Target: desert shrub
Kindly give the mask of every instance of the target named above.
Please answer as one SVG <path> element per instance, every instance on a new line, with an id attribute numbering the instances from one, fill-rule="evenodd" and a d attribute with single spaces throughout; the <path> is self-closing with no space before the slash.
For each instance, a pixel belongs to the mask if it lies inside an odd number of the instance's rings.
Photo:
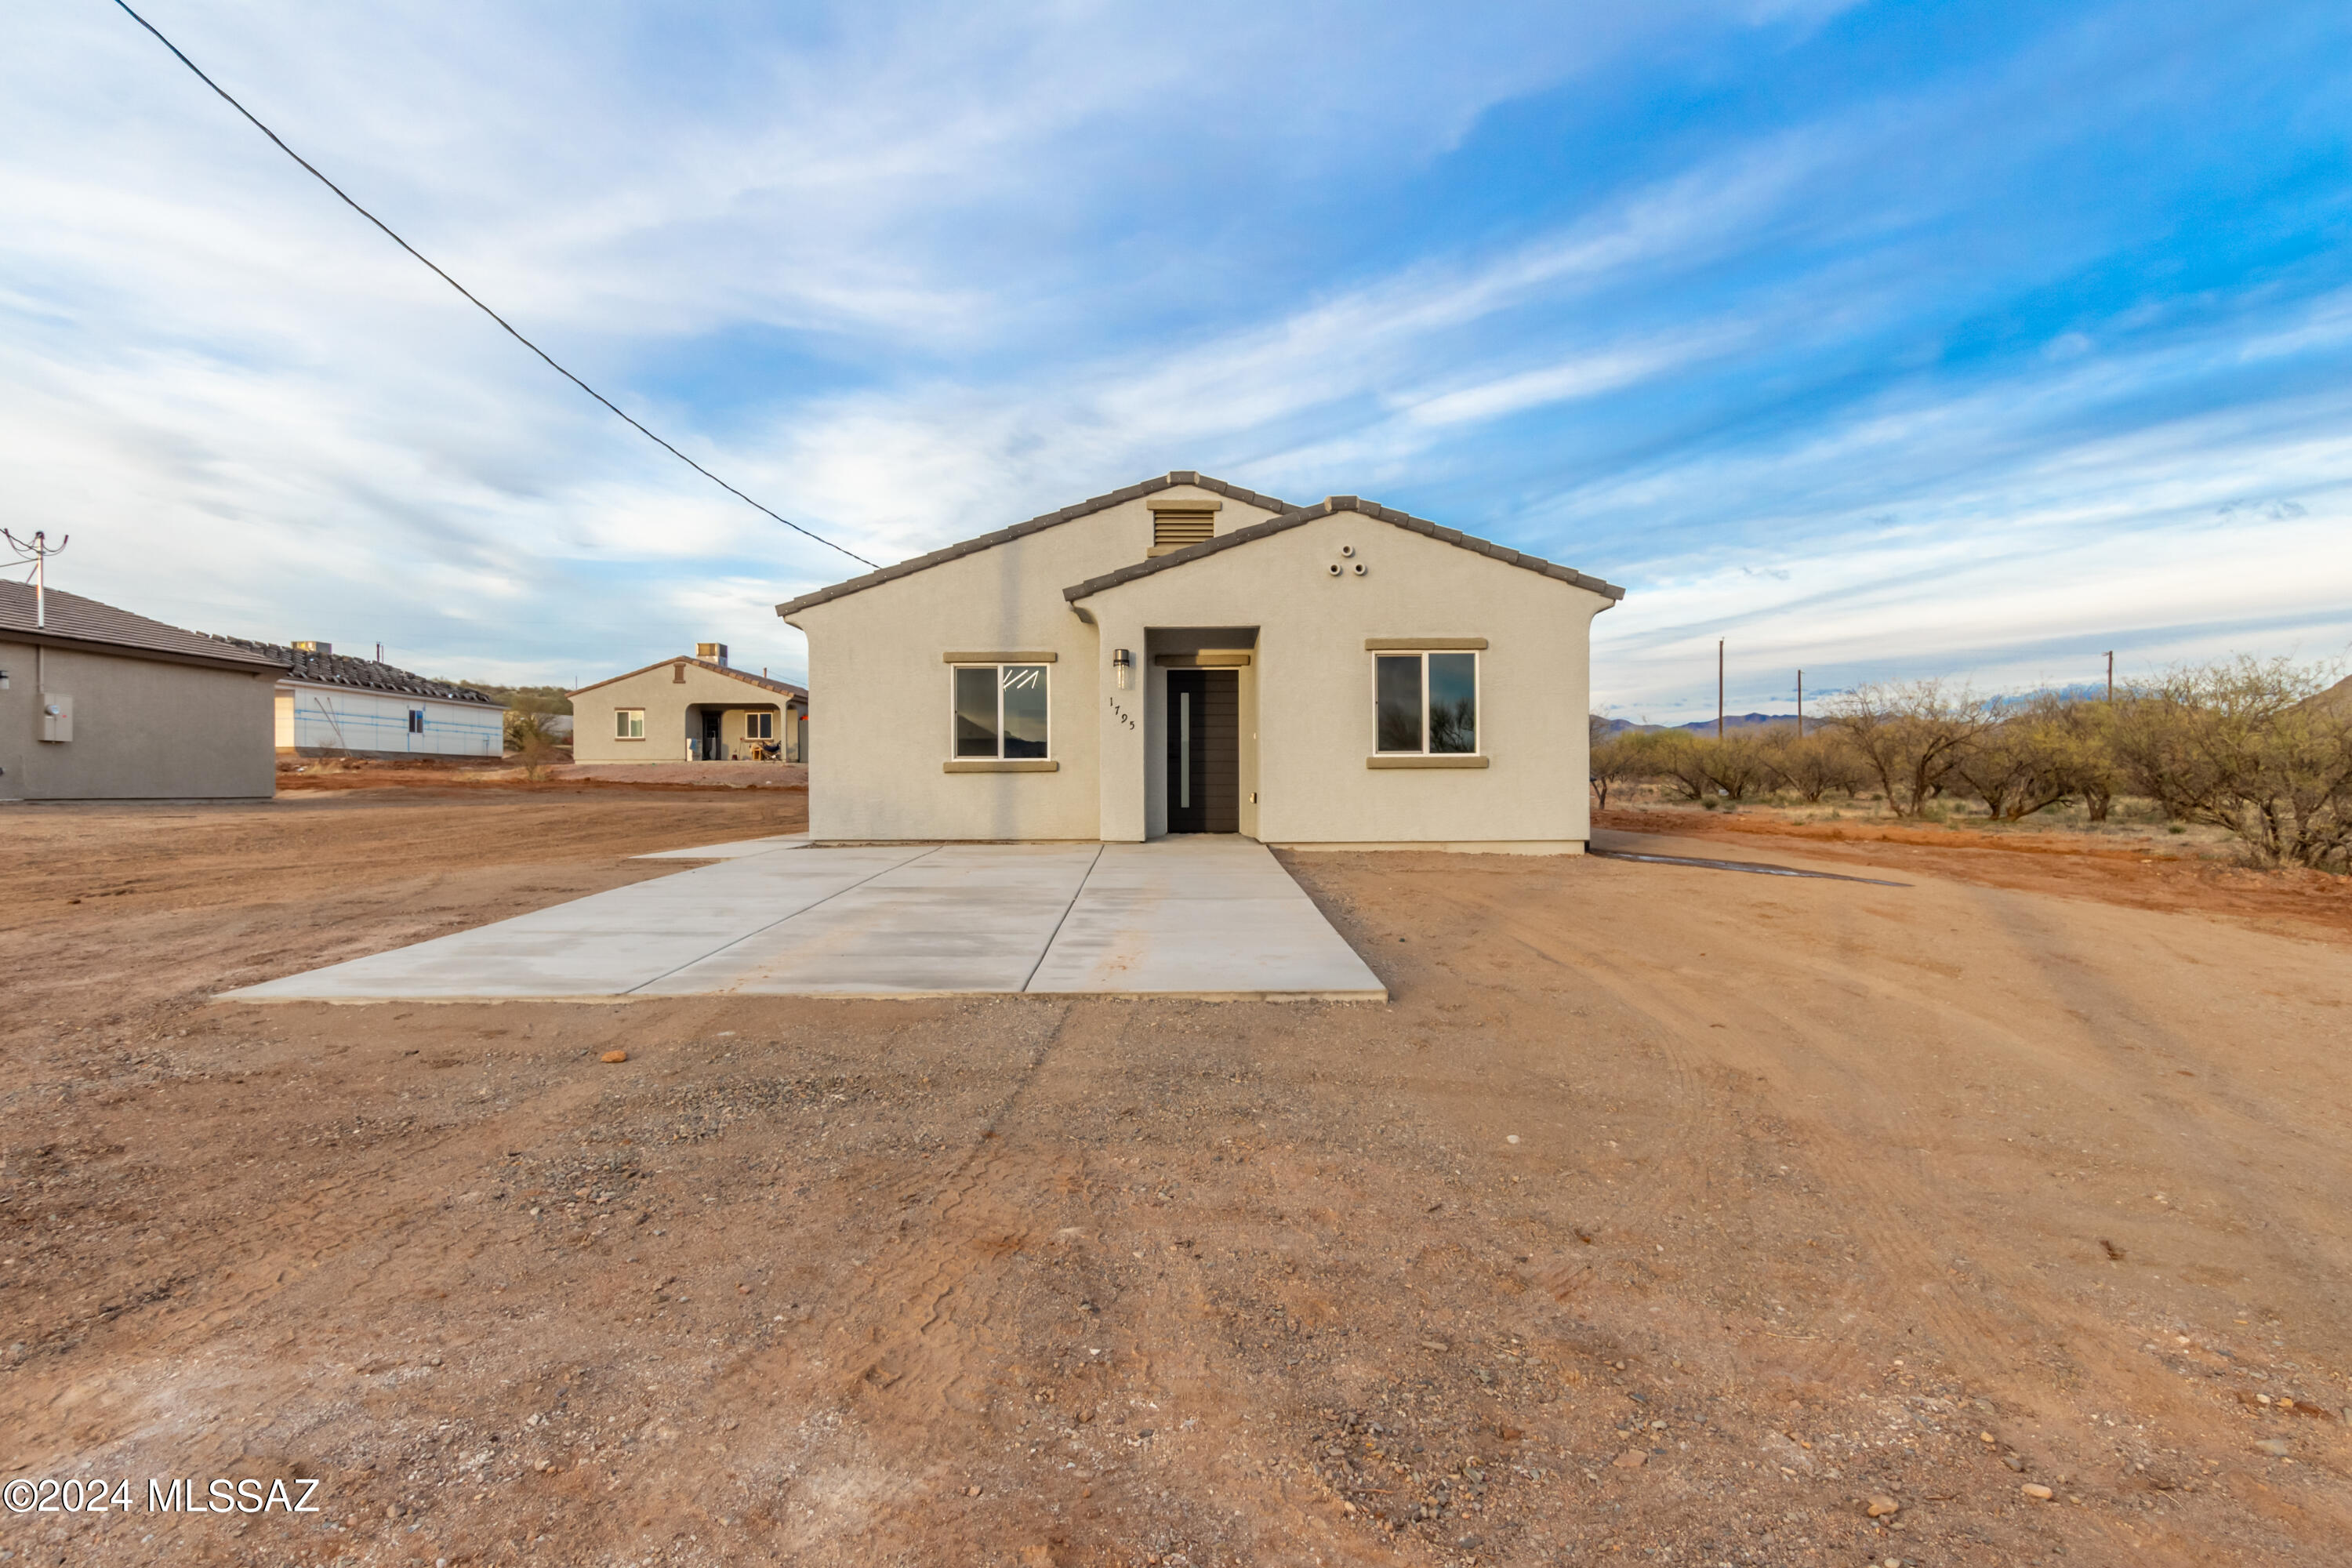
<path id="1" fill-rule="evenodd" d="M 510 710 L 505 717 L 505 751 L 523 765 L 528 780 L 537 783 L 546 767 L 562 758 L 562 743 L 542 712 Z"/>
<path id="2" fill-rule="evenodd" d="M 1917 816 L 1925 803 L 1953 782 L 1953 769 L 1974 742 L 1996 722 L 1990 705 L 1964 689 L 1954 692 L 1937 679 L 1914 682 L 1864 685 L 1844 693 L 1831 707 L 1828 722 L 1842 734 L 1885 792 L 1889 806 L 1899 816 Z"/>
<path id="3" fill-rule="evenodd" d="M 2324 672 L 2298 669 L 2287 661 L 2242 658 L 2231 662 L 2179 668 L 2120 700 L 2110 721 L 2112 753 L 2134 788 L 2149 796 L 2172 818 L 2219 826 L 2238 837 L 2253 864 L 2342 868 L 2352 856 L 2352 721 L 2318 699 L 2327 683 Z"/>
<path id="4" fill-rule="evenodd" d="M 1652 775 L 1650 761 L 1633 735 L 1621 733 L 1596 739 L 1590 751 L 1590 780 L 1597 806 L 1606 810 L 1612 789 Z"/>
<path id="5" fill-rule="evenodd" d="M 1851 794 L 1859 788 L 1865 775 L 1864 766 L 1842 731 L 1815 730 L 1800 736 L 1791 726 L 1773 726 L 1758 738 L 1759 757 L 1774 786 L 1790 791 L 1808 804 L 1819 804 L 1825 793 Z"/>
<path id="6" fill-rule="evenodd" d="M 1733 734 L 1718 739 L 1706 736 L 1696 737 L 1698 761 L 1706 779 L 1719 795 L 1738 803 L 1769 786 L 1771 775 L 1764 759 L 1763 746 L 1753 734 Z"/>
<path id="7" fill-rule="evenodd" d="M 1660 731 L 1630 737 L 1647 768 L 1647 775 L 1671 786 L 1685 799 L 1697 802 L 1713 798 L 1716 786 L 1706 752 L 1712 742 L 1682 731 Z"/>
<path id="8" fill-rule="evenodd" d="M 2081 775 L 2073 736 L 2058 718 L 2059 700 L 2042 697 L 2010 712 L 1952 753 L 1948 773 L 1951 782 L 1982 803 L 1994 818 L 2016 821 L 2069 800 L 2079 791 Z"/>
<path id="9" fill-rule="evenodd" d="M 2116 795 L 2123 784 L 2123 770 L 2115 746 L 2115 706 L 2105 701 L 2051 697 L 2038 703 L 2045 743 L 2055 751 L 2058 764 L 2068 783 L 2070 793 L 2083 800 L 2091 822 L 2107 822 Z"/>

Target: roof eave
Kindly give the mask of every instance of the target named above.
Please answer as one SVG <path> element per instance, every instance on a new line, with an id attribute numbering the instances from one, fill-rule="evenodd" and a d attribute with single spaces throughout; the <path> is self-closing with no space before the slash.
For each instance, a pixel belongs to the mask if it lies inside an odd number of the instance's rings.
<path id="1" fill-rule="evenodd" d="M 255 674 L 282 674 L 287 667 L 263 658 L 220 656 L 159 647 L 103 637 L 77 636 L 49 628 L 0 626 L 0 640 L 71 651 L 82 651 Z"/>

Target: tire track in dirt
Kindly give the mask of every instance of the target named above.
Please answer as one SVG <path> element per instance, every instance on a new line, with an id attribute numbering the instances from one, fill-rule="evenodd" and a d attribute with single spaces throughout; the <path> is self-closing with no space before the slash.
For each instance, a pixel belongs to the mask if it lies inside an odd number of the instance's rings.
<path id="1" fill-rule="evenodd" d="M 945 1410 L 976 1408 L 965 1386 L 986 1373 L 991 1331 L 1008 1279 L 1003 1262 L 1063 1226 L 1083 1190 L 1083 1163 L 1066 1145 L 1023 1123 L 1042 1081 L 1064 1054 L 1115 1048 L 1127 1020 L 1126 1008 L 1073 1002 L 996 1112 L 927 1203 L 901 1218 L 887 1244 L 897 1255 L 871 1268 L 849 1306 L 847 1330 L 864 1334 L 864 1342 L 840 1361 L 843 1392 L 856 1399 L 862 1389 L 889 1394 L 894 1419 L 922 1420 Z"/>
<path id="2" fill-rule="evenodd" d="M 1562 952 L 1556 932 L 1535 921 L 1505 914 L 1488 899 L 1467 897 L 1433 884 L 1421 889 L 1429 909 L 1448 910 L 1448 924 L 1465 933 L 1458 945 L 1461 952 L 1492 951 L 1491 935 L 1502 934 L 1549 963 L 1601 988 L 1626 1016 L 1646 1024 L 1638 1041 L 1625 1042 L 1650 1053 L 1665 1072 L 1665 1092 L 1658 1098 L 1669 1119 L 1656 1144 L 1690 1162 L 1684 1178 L 1695 1190 L 1709 1190 L 1717 1177 L 1706 1162 L 1692 1154 L 1710 1142 L 1692 1135 L 1717 1119 L 1714 1095 L 1696 1068 L 1700 1056 L 1688 1042 L 1706 1026 L 1680 1008 L 1660 1010 L 1655 991 L 1646 991 L 1597 966 L 1591 954 Z M 1671 1205 L 1670 1181 L 1615 1182 L 1616 1221 L 1620 1228 L 1653 1239 Z M 1642 960 L 1641 965 L 1671 974 L 1671 967 Z"/>
<path id="3" fill-rule="evenodd" d="M 353 1300 L 381 1274 L 415 1276 L 420 1270 L 400 1259 L 435 1243 L 456 1178 L 487 1180 L 470 1146 L 483 1144 L 499 1119 L 488 1117 L 385 1138 L 370 1164 L 340 1163 L 295 1195 L 254 1192 L 236 1186 L 202 1189 L 221 1210 L 186 1217 L 215 1239 L 205 1268 L 175 1282 L 172 1290 L 107 1319 L 102 1331 L 145 1340 L 140 1360 L 146 1364 L 168 1364 L 265 1307 L 299 1318 L 326 1307 L 326 1316 Z M 602 1094 L 602 1086 L 584 1077 L 548 1091 L 530 1107 L 534 1118 L 568 1124 Z M 519 1235 L 473 1236 L 462 1255 L 440 1246 L 431 1253 L 436 1265 L 475 1258 L 487 1249 L 533 1242 L 527 1229 Z M 432 1195 L 383 1215 L 373 1196 L 394 1188 Z M 275 1377 L 293 1387 L 308 1382 L 310 1357 L 275 1369 Z M 383 1255 L 363 1265 L 350 1260 L 371 1247 Z M 313 1300 L 323 1291 L 332 1306 Z M 491 1139 L 504 1148 L 514 1138 Z"/>
<path id="4" fill-rule="evenodd" d="M 1811 1005 L 1762 1014 L 1749 1005 L 1743 1037 L 1762 1048 L 1780 1077 L 1784 1103 L 1801 1097 L 1837 1108 L 1834 1119 L 1789 1107 L 1781 1112 L 1805 1123 L 1803 1164 L 1810 1167 L 1855 1247 L 1870 1255 L 1869 1271 L 1905 1285 L 1903 1313 L 1958 1373 L 1981 1384 L 2000 1379 L 2011 1368 L 2011 1342 L 2022 1325 L 2039 1341 L 2061 1340 L 2074 1325 L 2012 1291 L 2002 1292 L 2000 1313 L 1973 1304 L 1953 1287 L 1947 1236 L 1974 1229 L 1969 1218 L 1950 1213 L 1951 1175 L 1933 1168 L 1930 1135 L 1918 1121 L 1925 1096 L 1913 1072 L 1856 1071 L 1855 1043 L 1895 1038 L 1889 1017 L 1914 1019 L 1917 1039 L 1979 1050 L 1990 1032 L 2025 1061 L 2032 1047 L 1999 1017 L 1948 994 L 1958 974 L 1937 975 L 1937 986 L 1909 977 L 1913 964 L 1874 941 L 1883 914 L 1836 892 L 1811 892 L 1811 925 L 1826 932 L 1832 954 L 1799 952 L 1779 957 Z M 1817 1327 L 1816 1375 L 1824 1381 L 1865 1382 L 1878 1361 L 1860 1344 L 1858 1331 L 1830 1321 L 1826 1310 Z M 1924 883 L 1901 928 L 1910 930 L 1941 915 L 1933 900 L 1969 892 Z"/>
<path id="5" fill-rule="evenodd" d="M 1853 1137 L 1855 1127 L 1903 1128 L 1911 1115 L 1910 1092 L 1856 1075 L 1845 1060 L 1852 1042 L 1885 1022 L 1879 1015 L 1890 1004 L 1929 1015 L 1940 1010 L 1916 989 L 1866 973 L 1866 961 L 1874 958 L 1843 890 L 1808 891 L 1811 919 L 1839 930 L 1840 962 L 1792 955 L 1790 964 L 1820 1016 L 1798 1008 L 1761 1010 L 1752 998 L 1712 995 L 1706 978 L 1653 951 L 1610 943 L 1570 954 L 1559 951 L 1557 935 L 1523 919 L 1501 921 L 1499 928 L 1531 950 L 1587 977 L 1624 1010 L 1650 1025 L 1643 1041 L 1667 1068 L 1674 1116 L 1663 1136 L 1690 1147 L 1723 1147 L 1714 1132 L 1732 1103 L 1713 1094 L 1698 1064 L 1737 1068 L 1741 1079 L 1765 1079 L 1769 1095 L 1784 1101 L 1803 1089 L 1832 1099 L 1846 1112 L 1834 1124 L 1809 1116 L 1805 1156 L 1822 1189 L 1816 1200 L 1837 1210 L 1856 1245 L 1872 1248 L 1892 1276 L 1929 1287 L 1906 1305 L 1974 1376 L 1986 1377 L 1999 1368 L 1997 1321 L 1961 1304 L 1943 1279 L 1947 1268 L 1917 1215 L 1937 1207 L 1943 1189 L 1915 1144 L 1891 1149 L 1884 1137 L 1865 1147 Z M 1801 1357 L 1813 1379 L 1849 1386 L 1866 1381 L 1876 1359 L 1827 1304 L 1803 1336 L 1773 1336 L 1809 1347 Z M 1685 1196 L 1663 1182 L 1641 1184 L 1620 1209 L 1621 1224 L 1655 1233 Z M 1689 1168 L 1690 1198 L 1704 1206 L 1730 1194 L 1729 1152 Z M 1708 1038 L 1727 1018 L 1735 1021 L 1722 1044 Z M 2045 1333 L 2056 1326 L 2036 1313 L 2036 1328 Z"/>
<path id="6" fill-rule="evenodd" d="M 970 1470 L 982 1452 L 998 1458 L 992 1424 L 1014 1354 L 1034 1359 L 1044 1348 L 1024 1341 L 1021 1300 L 1035 1285 L 1031 1266 L 1068 1229 L 1087 1218 L 1086 1163 L 1055 1124 L 1055 1078 L 1065 1070 L 1077 1083 L 1087 1075 L 1072 1059 L 1115 1051 L 1131 1017 L 1126 1006 L 1080 1001 L 1061 1004 L 1055 1023 L 950 1168 L 914 1187 L 901 1180 L 891 1191 L 903 1212 L 868 1232 L 874 1256 L 857 1263 L 829 1323 L 814 1341 L 746 1351 L 732 1358 L 716 1408 L 750 1420 L 781 1401 L 802 1409 L 793 1479 L 776 1506 L 786 1551 L 798 1561 L 853 1561 L 940 1545 L 951 1469 Z M 984 1555 L 987 1542 L 964 1543 Z"/>

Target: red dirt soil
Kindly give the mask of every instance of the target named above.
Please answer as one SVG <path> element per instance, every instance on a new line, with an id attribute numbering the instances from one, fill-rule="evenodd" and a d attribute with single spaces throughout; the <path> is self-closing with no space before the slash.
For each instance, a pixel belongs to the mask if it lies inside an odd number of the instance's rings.
<path id="1" fill-rule="evenodd" d="M 2200 911 L 2258 922 L 2282 921 L 2352 934 L 2352 879 L 2308 869 L 2254 870 L 2210 855 L 2159 855 L 2067 833 L 1985 832 L 1929 826 L 1855 823 L 1795 824 L 1763 816 L 1669 810 L 1611 810 L 1595 814 L 1595 826 L 1606 830 L 1736 841 L 1704 853 L 1735 858 L 1780 852 L 1807 855 L 1826 867 L 1876 867 L 1889 870 L 1923 869 L 1990 886 L 2088 898 L 2144 909 Z"/>
<path id="2" fill-rule="evenodd" d="M 39 1563 L 1045 1564 L 2185 1563 L 2344 1561 L 2352 1531 L 2351 960 L 2326 894 L 2171 880 L 2175 868 L 1909 844 L 1680 837 L 1652 847 L 1898 877 L 1904 889 L 1609 860 L 1377 853 L 1286 858 L 1394 993 L 1388 1007 L 1017 998 L 908 1002 L 706 997 L 608 1005 L 266 1006 L 207 1001 L 218 990 L 677 870 L 622 857 L 797 827 L 797 794 L 378 790 L 233 807 L 11 808 L 10 1005 L 0 1018 L 0 1468 L 13 1479 L 194 1478 L 318 1479 L 319 1515 L 0 1514 L 0 1549 Z"/>

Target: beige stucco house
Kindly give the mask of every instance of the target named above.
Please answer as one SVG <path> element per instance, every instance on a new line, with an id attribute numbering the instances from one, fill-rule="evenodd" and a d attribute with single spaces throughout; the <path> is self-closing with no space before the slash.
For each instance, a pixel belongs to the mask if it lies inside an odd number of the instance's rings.
<path id="1" fill-rule="evenodd" d="M 26 583 L 0 582 L 0 800 L 152 799 L 180 800 L 268 798 L 274 794 L 273 690 L 286 666 L 271 657 L 53 588 L 39 596 Z"/>
<path id="2" fill-rule="evenodd" d="M 677 657 L 572 691 L 573 759 L 580 763 L 605 763 L 756 760 L 804 762 L 808 754 L 808 693 L 799 687 L 731 667 L 725 644 L 703 643 L 693 658 Z"/>
<path id="3" fill-rule="evenodd" d="M 1623 591 L 1591 576 L 1349 496 L 1299 507 L 1193 473 L 1176 472 L 792 600 L 777 612 L 808 635 L 810 687 L 827 696 L 829 733 L 811 776 L 811 833 L 820 842 L 918 840 L 1146 840 L 1171 832 L 1236 832 L 1277 846 L 1580 852 L 1588 835 L 1589 623 Z"/>

